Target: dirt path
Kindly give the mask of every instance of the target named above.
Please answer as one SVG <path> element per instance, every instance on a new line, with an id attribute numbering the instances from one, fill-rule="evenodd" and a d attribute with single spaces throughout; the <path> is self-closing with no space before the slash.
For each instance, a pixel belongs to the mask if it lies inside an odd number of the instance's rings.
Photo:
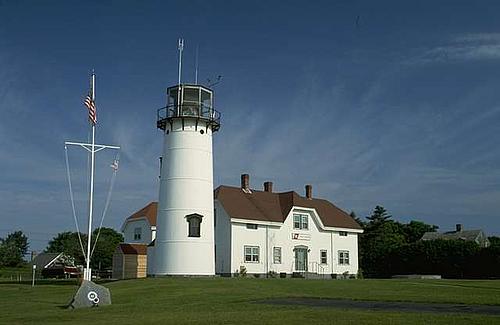
<path id="1" fill-rule="evenodd" d="M 260 303 L 278 305 L 298 305 L 314 307 L 322 307 L 371 310 L 380 311 L 419 312 L 446 313 L 470 313 L 492 315 L 500 315 L 500 306 L 478 305 L 451 304 L 437 303 L 398 302 L 376 301 L 368 301 L 333 299 L 307 298 L 283 298 L 279 299 L 272 299 L 257 301 Z"/>

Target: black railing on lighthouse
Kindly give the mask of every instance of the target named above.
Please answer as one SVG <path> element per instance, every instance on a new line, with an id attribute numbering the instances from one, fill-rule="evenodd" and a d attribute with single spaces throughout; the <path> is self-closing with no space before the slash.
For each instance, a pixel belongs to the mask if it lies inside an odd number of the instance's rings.
<path id="1" fill-rule="evenodd" d="M 220 121 L 221 115 L 218 111 L 211 107 L 198 103 L 191 103 L 185 102 L 179 105 L 174 104 L 163 107 L 157 110 L 157 128 L 165 130 L 167 122 L 171 122 L 173 119 L 180 118 L 195 118 L 209 123 L 206 123 L 212 127 L 213 131 L 217 131 L 220 127 Z"/>

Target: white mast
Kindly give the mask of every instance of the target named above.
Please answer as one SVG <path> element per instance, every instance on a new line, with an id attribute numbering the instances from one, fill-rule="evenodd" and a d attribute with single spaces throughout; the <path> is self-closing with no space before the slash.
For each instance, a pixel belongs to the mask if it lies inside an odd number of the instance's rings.
<path id="1" fill-rule="evenodd" d="M 88 230 L 88 234 L 87 251 L 85 255 L 86 262 L 86 266 L 84 270 L 84 280 L 91 281 L 91 271 L 90 266 L 91 252 L 92 254 L 91 247 L 92 224 L 93 212 L 93 204 L 94 184 L 95 162 L 95 153 L 96 153 L 104 149 L 120 149 L 120 146 L 98 145 L 95 144 L 95 133 L 96 125 L 91 121 L 92 125 L 92 143 L 69 142 L 65 142 L 65 146 L 69 145 L 73 145 L 80 146 L 87 150 L 91 155 L 90 187 L 89 194 L 89 207 Z M 94 106 L 95 104 L 95 74 L 92 70 L 91 83 L 91 99 Z"/>
<path id="2" fill-rule="evenodd" d="M 91 172 L 90 179 L 89 202 L 89 208 L 88 231 L 87 249 L 86 260 L 86 267 L 84 271 L 84 279 L 90 281 L 91 281 L 90 256 L 91 254 L 91 241 L 92 227 L 93 205 L 94 179 L 95 157 L 95 123 L 92 123 L 92 131 L 91 156 Z M 91 80 L 91 90 L 92 102 L 95 103 L 95 72 L 93 71 Z"/>

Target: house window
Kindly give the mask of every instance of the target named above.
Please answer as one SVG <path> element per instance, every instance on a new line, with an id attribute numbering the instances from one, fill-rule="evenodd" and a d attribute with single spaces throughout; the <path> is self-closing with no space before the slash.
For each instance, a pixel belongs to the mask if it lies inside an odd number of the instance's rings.
<path id="1" fill-rule="evenodd" d="M 308 215 L 302 214 L 295 214 L 293 215 L 294 229 L 297 229 L 308 230 Z"/>
<path id="2" fill-rule="evenodd" d="M 338 251 L 338 257 L 339 265 L 349 265 L 349 251 Z"/>
<path id="3" fill-rule="evenodd" d="M 321 264 L 327 264 L 327 250 L 320 250 L 320 260 Z"/>
<path id="4" fill-rule="evenodd" d="M 246 226 L 247 229 L 257 229 L 258 227 L 258 225 L 257 224 L 253 224 L 247 223 Z"/>
<path id="5" fill-rule="evenodd" d="M 193 214 L 185 216 L 188 223 L 188 237 L 200 237 L 201 229 L 202 216 L 198 214 Z"/>
<path id="6" fill-rule="evenodd" d="M 281 259 L 282 261 L 281 254 L 281 247 L 274 247 L 273 250 L 273 263 L 276 264 L 281 264 Z"/>
<path id="7" fill-rule="evenodd" d="M 347 232 L 343 231 L 340 231 L 339 234 L 339 236 L 347 236 Z"/>
<path id="8" fill-rule="evenodd" d="M 244 246 L 244 259 L 246 263 L 258 263 L 259 261 L 259 250 L 260 250 L 258 246 Z"/>
<path id="9" fill-rule="evenodd" d="M 141 240 L 142 230 L 142 228 L 140 227 L 136 227 L 138 228 L 134 228 L 134 240 Z"/>

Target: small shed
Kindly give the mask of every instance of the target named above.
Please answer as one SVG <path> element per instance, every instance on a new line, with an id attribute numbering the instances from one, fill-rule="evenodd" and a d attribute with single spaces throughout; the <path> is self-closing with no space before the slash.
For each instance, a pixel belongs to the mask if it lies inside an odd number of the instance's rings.
<path id="1" fill-rule="evenodd" d="M 80 271 L 75 265 L 73 258 L 63 253 L 40 253 L 32 260 L 31 264 L 36 266 L 36 272 L 41 275 L 45 278 L 64 278 L 77 277 L 80 275 Z"/>
<path id="2" fill-rule="evenodd" d="M 147 244 L 135 244 L 121 243 L 117 247 L 113 256 L 113 264 L 112 277 L 116 279 L 145 278 L 147 274 Z"/>

